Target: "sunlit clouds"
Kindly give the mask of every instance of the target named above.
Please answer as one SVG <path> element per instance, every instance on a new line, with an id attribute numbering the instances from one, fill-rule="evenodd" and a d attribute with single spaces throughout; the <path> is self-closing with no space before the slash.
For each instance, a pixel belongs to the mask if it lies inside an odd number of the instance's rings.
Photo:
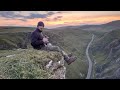
<path id="1" fill-rule="evenodd" d="M 78 25 L 91 24 L 101 24 L 116 20 L 120 20 L 120 11 L 0 11 L 0 26 L 21 26 L 32 27 L 36 27 L 36 26 L 39 21 L 43 21 L 45 23 L 45 27 L 48 28 L 52 28 L 64 26 Z"/>

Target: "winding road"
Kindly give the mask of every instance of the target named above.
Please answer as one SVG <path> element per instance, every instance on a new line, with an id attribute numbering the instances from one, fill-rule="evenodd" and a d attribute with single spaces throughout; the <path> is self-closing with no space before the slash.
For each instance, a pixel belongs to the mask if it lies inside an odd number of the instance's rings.
<path id="1" fill-rule="evenodd" d="M 90 79 L 91 78 L 92 70 L 92 66 L 93 64 L 89 56 L 89 48 L 94 39 L 94 35 L 93 33 L 92 38 L 88 45 L 86 49 L 86 54 L 89 64 L 88 71 L 86 79 Z"/>

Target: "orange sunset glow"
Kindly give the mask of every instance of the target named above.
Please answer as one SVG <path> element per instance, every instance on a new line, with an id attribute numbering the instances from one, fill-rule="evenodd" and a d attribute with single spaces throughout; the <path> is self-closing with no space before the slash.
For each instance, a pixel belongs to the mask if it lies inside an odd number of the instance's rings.
<path id="1" fill-rule="evenodd" d="M 78 25 L 91 24 L 101 24 L 116 20 L 120 20 L 120 11 L 0 11 L 0 26 L 21 26 L 32 27 L 36 27 L 37 23 L 37 22 L 42 21 L 45 23 L 45 27 L 48 28 L 54 28 L 64 26 Z"/>

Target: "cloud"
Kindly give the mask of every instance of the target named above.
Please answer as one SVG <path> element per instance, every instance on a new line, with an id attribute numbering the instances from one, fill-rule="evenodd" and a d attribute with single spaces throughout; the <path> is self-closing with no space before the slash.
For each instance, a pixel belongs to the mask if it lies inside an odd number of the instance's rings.
<path id="1" fill-rule="evenodd" d="M 52 15 L 56 13 L 52 12 L 48 12 L 47 15 L 51 16 Z"/>
<path id="2" fill-rule="evenodd" d="M 0 14 L 1 17 L 5 17 L 7 19 L 14 19 L 23 17 L 23 15 L 17 14 L 16 15 L 14 11 L 1 11 Z"/>
<path id="3" fill-rule="evenodd" d="M 4 11 L 2 12 L 1 10 L 0 15 L 1 17 L 12 18 L 14 16 L 14 12 L 13 11 L 9 12 L 8 11 Z"/>
<path id="4" fill-rule="evenodd" d="M 51 19 L 50 18 L 46 18 L 45 21 L 51 21 Z"/>
<path id="5" fill-rule="evenodd" d="M 24 16 L 25 19 L 29 19 L 40 18 L 46 18 L 47 16 L 47 14 L 36 14 L 32 13 L 28 16 Z"/>
<path id="6" fill-rule="evenodd" d="M 28 20 L 24 19 L 16 19 L 19 20 L 26 22 Z"/>
<path id="7" fill-rule="evenodd" d="M 13 20 L 18 20 L 26 22 L 28 20 L 24 19 L 15 19 Z M 5 20 L 9 21 L 14 19 L 10 18 L 5 18 L 4 20 Z"/>
<path id="8" fill-rule="evenodd" d="M 60 19 L 64 16 L 58 16 L 52 19 L 55 20 L 53 21 L 62 20 Z"/>
<path id="9" fill-rule="evenodd" d="M 62 20 L 60 19 L 64 16 L 58 16 L 51 19 L 52 18 L 47 18 L 44 20 L 49 21 L 55 21 Z"/>
<path id="10" fill-rule="evenodd" d="M 52 12 L 50 11 L 49 13 L 49 11 L 44 14 L 38 13 L 37 12 L 35 13 L 36 12 L 32 13 L 34 12 L 29 13 L 26 17 L 24 14 L 20 14 L 23 12 L 19 11 L 1 11 L 0 14 L 1 17 L 9 18 L 14 19 L 18 19 L 19 17 L 19 20 L 26 21 L 25 19 L 29 19 L 40 18 L 46 18 L 53 15 L 57 13 L 61 13 L 59 12 Z M 56 20 L 58 19 L 56 18 L 55 18 Z M 58 18 L 59 18 L 59 17 L 58 16 Z"/>
<path id="11" fill-rule="evenodd" d="M 23 17 L 27 19 L 40 18 L 46 18 L 53 15 L 57 13 L 61 13 L 59 12 L 55 12 L 47 11 L 47 13 L 45 14 L 36 13 L 32 13 L 28 16 Z"/>
<path id="12" fill-rule="evenodd" d="M 60 11 L 56 12 L 59 13 L 63 13 Z"/>
<path id="13" fill-rule="evenodd" d="M 13 11 L 2 11 L 1 13 L 0 11 L 0 15 L 1 17 L 10 18 L 19 18 L 17 17 L 27 19 L 40 18 L 46 18 L 47 16 L 47 14 L 40 14 L 30 13 L 30 15 L 28 16 L 21 15 L 19 14 L 15 14 L 15 12 Z"/>
<path id="14" fill-rule="evenodd" d="M 49 15 L 57 14 L 58 13 L 63 13 L 60 11 L 47 11 L 45 12 Z"/>

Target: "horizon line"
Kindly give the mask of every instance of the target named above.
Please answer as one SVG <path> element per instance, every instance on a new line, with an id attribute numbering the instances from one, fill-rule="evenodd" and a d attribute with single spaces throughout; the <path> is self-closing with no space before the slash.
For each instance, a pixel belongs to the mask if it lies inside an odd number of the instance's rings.
<path id="1" fill-rule="evenodd" d="M 74 25 L 70 25 L 60 26 L 55 26 L 57 27 L 51 26 L 52 27 L 49 26 L 45 28 L 47 29 L 52 29 L 56 28 L 69 27 L 79 26 L 90 25 L 100 25 L 109 23 L 115 21 L 120 21 L 118 20 L 113 20 L 106 23 L 102 23 L 94 24 L 85 23 L 87 24 Z M 12 26 L 8 25 L 3 25 L 5 26 L 0 26 L 1 27 L 25 27 L 32 28 L 36 28 L 36 26 L 23 26 L 11 25 Z"/>

